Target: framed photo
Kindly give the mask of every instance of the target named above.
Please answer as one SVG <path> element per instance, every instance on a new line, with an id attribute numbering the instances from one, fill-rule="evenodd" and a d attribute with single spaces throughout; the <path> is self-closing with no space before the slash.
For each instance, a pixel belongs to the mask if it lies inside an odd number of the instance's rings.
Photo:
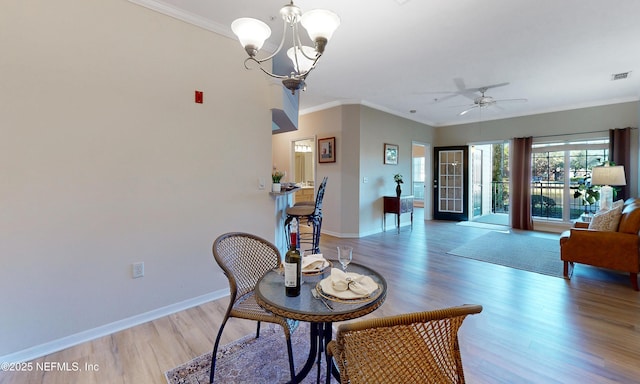
<path id="1" fill-rule="evenodd" d="M 335 137 L 329 137 L 331 138 L 318 139 L 318 163 L 329 163 L 336 162 L 336 156 Z"/>
<path id="2" fill-rule="evenodd" d="M 398 155 L 399 148 L 398 150 L 398 145 L 385 143 L 384 146 L 384 164 L 398 165 Z"/>

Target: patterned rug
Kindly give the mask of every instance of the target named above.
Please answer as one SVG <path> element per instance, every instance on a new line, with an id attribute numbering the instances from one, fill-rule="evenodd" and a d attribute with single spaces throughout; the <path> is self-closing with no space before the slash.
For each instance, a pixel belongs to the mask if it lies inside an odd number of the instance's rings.
<path id="1" fill-rule="evenodd" d="M 290 380 L 288 360 L 285 338 L 281 327 L 263 323 L 260 334 L 260 338 L 256 339 L 254 333 L 219 348 L 216 366 L 215 383 L 250 384 L 266 384 L 285 383 Z M 168 384 L 196 384 L 209 383 L 211 351 L 165 373 Z M 291 339 L 294 356 L 294 364 L 296 371 L 300 370 L 304 364 L 308 355 L 309 347 L 309 327 L 307 323 L 301 323 L 292 335 Z M 303 383 L 316 383 L 317 366 L 314 366 Z M 323 362 L 321 369 L 321 382 L 324 383 L 326 367 Z"/>
<path id="2" fill-rule="evenodd" d="M 556 277 L 563 277 L 563 264 L 560 258 L 559 238 L 544 236 L 535 236 L 530 234 L 506 233 L 492 231 L 468 242 L 448 252 L 450 254 L 523 270 Z"/>

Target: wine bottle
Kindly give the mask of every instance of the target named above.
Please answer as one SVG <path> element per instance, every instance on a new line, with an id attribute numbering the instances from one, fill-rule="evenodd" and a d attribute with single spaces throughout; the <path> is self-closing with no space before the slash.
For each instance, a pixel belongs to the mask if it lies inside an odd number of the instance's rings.
<path id="1" fill-rule="evenodd" d="M 292 232 L 291 234 L 290 247 L 285 256 L 284 268 L 285 274 L 285 292 L 287 297 L 297 297 L 300 293 L 301 265 L 302 260 L 296 244 L 296 233 Z"/>

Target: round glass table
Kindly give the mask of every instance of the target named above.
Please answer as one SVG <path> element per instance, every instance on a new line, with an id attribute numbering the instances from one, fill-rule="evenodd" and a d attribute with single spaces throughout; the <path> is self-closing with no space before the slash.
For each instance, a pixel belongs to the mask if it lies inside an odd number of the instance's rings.
<path id="1" fill-rule="evenodd" d="M 279 270 L 269 271 L 261 278 L 255 288 L 256 298 L 259 305 L 275 314 L 286 318 L 310 323 L 310 349 L 308 358 L 304 366 L 296 375 L 293 382 L 298 383 L 307 376 L 316 361 L 318 366 L 317 377 L 318 382 L 320 377 L 321 359 L 327 344 L 332 340 L 332 323 L 342 321 L 354 319 L 370 313 L 382 305 L 386 297 L 387 285 L 386 281 L 382 275 L 372 269 L 357 263 L 350 263 L 346 271 L 369 276 L 378 284 L 379 288 L 368 297 L 364 299 L 352 300 L 332 300 L 325 296 L 314 297 L 312 293 L 319 281 L 330 276 L 330 268 L 326 268 L 321 274 L 311 275 L 303 275 L 300 295 L 296 297 L 287 297 L 285 293 L 283 272 Z M 336 377 L 337 372 L 327 360 L 327 372 L 332 371 Z M 336 265 L 340 265 L 336 262 L 332 261 Z"/>

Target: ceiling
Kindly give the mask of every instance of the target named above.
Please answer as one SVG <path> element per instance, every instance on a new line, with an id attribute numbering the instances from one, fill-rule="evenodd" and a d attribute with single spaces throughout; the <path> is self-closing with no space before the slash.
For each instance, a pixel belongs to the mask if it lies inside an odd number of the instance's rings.
<path id="1" fill-rule="evenodd" d="M 300 108 L 302 112 L 317 110 L 333 105 L 359 103 L 433 126 L 443 126 L 640 100 L 640 1 L 634 0 L 455 0 L 298 0 L 294 3 L 305 11 L 317 8 L 331 9 L 340 16 L 341 22 L 317 67 L 307 78 L 307 90 L 300 93 Z M 161 0 L 129 0 L 236 39 L 230 30 L 231 21 L 239 17 L 254 17 L 266 22 L 273 30 L 271 48 L 278 45 L 282 26 L 278 11 L 287 0 Z M 485 94 L 497 100 L 525 98 L 527 102 L 506 102 L 484 108 L 477 108 L 462 116 L 458 114 L 473 104 L 473 98 L 480 93 L 458 92 L 462 88 L 474 88 L 503 83 L 509 84 L 489 89 Z M 611 75 L 630 71 L 627 79 L 613 81 Z"/>

